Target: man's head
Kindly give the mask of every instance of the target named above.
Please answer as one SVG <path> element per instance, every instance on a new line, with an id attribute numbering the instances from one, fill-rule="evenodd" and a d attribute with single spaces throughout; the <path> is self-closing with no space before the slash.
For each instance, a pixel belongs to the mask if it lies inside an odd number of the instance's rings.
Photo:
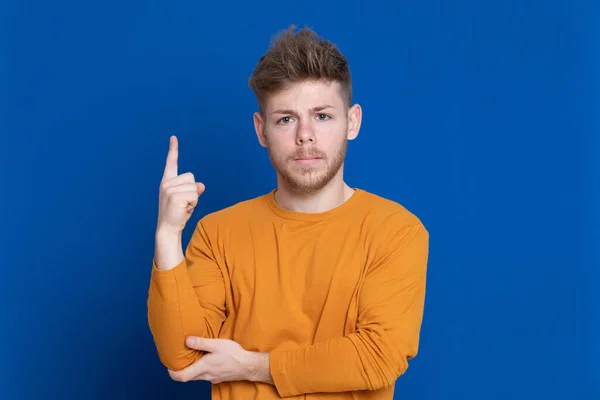
<path id="1" fill-rule="evenodd" d="M 296 193 L 310 193 L 321 189 L 337 176 L 341 176 L 348 140 L 354 139 L 358 134 L 362 117 L 360 106 L 352 104 L 351 78 L 347 60 L 334 45 L 307 28 L 294 33 L 293 26 L 276 37 L 267 53 L 259 61 L 248 83 L 256 95 L 260 111 L 254 114 L 254 124 L 260 144 L 268 149 L 270 158 L 278 174 L 281 183 Z"/>

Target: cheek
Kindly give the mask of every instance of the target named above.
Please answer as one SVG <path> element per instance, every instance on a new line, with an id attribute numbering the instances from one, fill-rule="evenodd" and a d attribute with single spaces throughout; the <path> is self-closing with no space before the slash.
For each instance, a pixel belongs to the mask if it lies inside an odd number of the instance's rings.
<path id="1" fill-rule="evenodd" d="M 324 129 L 319 133 L 317 142 L 320 149 L 329 153 L 335 152 L 342 144 L 347 137 L 346 131 L 337 126 L 333 126 L 328 129 Z"/>
<path id="2" fill-rule="evenodd" d="M 271 138 L 273 143 L 279 146 L 286 146 L 295 142 L 296 133 L 293 124 L 289 124 L 287 125 L 278 125 L 270 127 L 269 132 Z"/>
<path id="3" fill-rule="evenodd" d="M 272 134 L 266 137 L 267 143 L 269 150 L 272 154 L 276 156 L 276 158 L 282 159 L 288 156 L 293 150 L 293 145 L 287 144 L 285 138 L 272 132 L 270 133 Z"/>

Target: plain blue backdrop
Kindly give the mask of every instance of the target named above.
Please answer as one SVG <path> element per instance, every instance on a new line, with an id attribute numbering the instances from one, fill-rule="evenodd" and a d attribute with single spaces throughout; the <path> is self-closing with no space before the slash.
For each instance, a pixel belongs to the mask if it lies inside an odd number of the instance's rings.
<path id="1" fill-rule="evenodd" d="M 171 133 L 180 137 L 180 172 L 191 171 L 208 187 L 184 235 L 202 215 L 273 189 L 276 180 L 265 150 L 258 145 L 251 121 L 257 104 L 246 82 L 260 56 L 267 50 L 272 35 L 292 24 L 309 26 L 338 45 L 351 62 L 355 100 L 364 107 L 364 122 L 358 139 L 350 143 L 346 174 L 349 183 L 398 201 L 418 215 L 432 234 L 428 286 L 420 353 L 397 383 L 397 400 L 599 399 L 600 377 L 599 134 L 600 8 L 591 1 L 310 1 L 200 2 L 186 1 L 4 2 L 0 16 L 0 120 L 1 348 L 0 395 L 1 399 L 209 399 L 210 387 L 204 382 L 183 384 L 171 381 L 158 359 L 146 321 L 146 300 L 152 256 L 158 189 Z"/>

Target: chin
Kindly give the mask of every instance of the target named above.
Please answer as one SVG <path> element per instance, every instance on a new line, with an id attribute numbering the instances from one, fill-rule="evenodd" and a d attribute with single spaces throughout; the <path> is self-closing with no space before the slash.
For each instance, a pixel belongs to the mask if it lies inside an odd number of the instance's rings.
<path id="1" fill-rule="evenodd" d="M 329 183 L 333 177 L 329 177 L 326 173 L 326 171 L 314 171 L 309 174 L 305 173 L 291 172 L 282 175 L 283 180 L 286 184 L 294 193 L 301 194 L 310 194 L 319 191 Z"/>

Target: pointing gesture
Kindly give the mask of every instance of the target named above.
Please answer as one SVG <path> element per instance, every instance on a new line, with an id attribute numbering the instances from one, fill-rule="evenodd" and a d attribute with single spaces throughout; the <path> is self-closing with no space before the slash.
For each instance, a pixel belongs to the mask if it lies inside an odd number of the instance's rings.
<path id="1" fill-rule="evenodd" d="M 175 136 L 171 136 L 169 150 L 166 161 L 163 177 L 160 185 L 159 202 L 159 213 L 157 227 L 157 231 L 166 232 L 177 235 L 182 232 L 194 209 L 198 202 L 198 197 L 205 191 L 205 187 L 201 182 L 196 182 L 193 174 L 188 172 L 178 176 L 178 141 Z"/>
<path id="2" fill-rule="evenodd" d="M 174 178 L 177 176 L 178 166 L 178 141 L 175 136 L 171 136 L 170 140 L 170 144 L 169 151 L 167 155 L 166 163 L 163 178 L 163 180 Z"/>

